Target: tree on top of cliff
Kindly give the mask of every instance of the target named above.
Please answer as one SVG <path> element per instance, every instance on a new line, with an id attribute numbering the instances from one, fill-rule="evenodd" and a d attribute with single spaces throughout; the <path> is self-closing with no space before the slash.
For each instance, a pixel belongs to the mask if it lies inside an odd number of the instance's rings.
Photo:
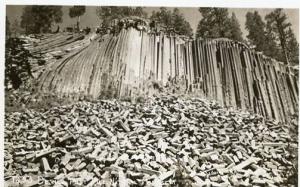
<path id="1" fill-rule="evenodd" d="M 101 19 L 102 23 L 103 26 L 108 27 L 111 21 L 115 19 L 120 19 L 126 17 L 133 16 L 137 16 L 142 18 L 146 18 L 147 16 L 147 14 L 142 7 L 128 7 L 106 6 L 102 6 L 104 7 L 99 7 L 96 9 L 96 13 L 99 18 Z"/>
<path id="2" fill-rule="evenodd" d="M 69 11 L 69 15 L 72 19 L 73 18 L 77 17 L 77 30 L 79 30 L 80 19 L 80 15 L 81 16 L 84 14 L 86 10 L 85 6 L 74 6 L 70 8 Z"/>
<path id="3" fill-rule="evenodd" d="M 239 22 L 238 21 L 236 17 L 235 13 L 232 13 L 230 20 L 230 27 L 231 25 L 230 32 L 230 38 L 233 40 L 239 41 L 243 41 L 242 33 Z"/>
<path id="4" fill-rule="evenodd" d="M 265 31 L 265 24 L 261 17 L 257 11 L 253 11 L 255 12 L 247 12 L 246 17 L 246 21 L 245 26 L 248 31 L 248 33 L 247 37 L 250 43 L 256 47 L 256 50 L 260 51 L 264 51 L 265 49 L 266 36 Z"/>
<path id="5" fill-rule="evenodd" d="M 149 20 L 154 21 L 159 24 L 166 28 L 167 30 L 172 29 L 174 29 L 177 33 L 182 35 L 191 36 L 193 35 L 193 31 L 191 27 L 189 22 L 185 20 L 184 16 L 183 15 L 178 8 L 174 8 L 173 11 L 169 10 L 166 9 L 168 8 L 162 7 L 161 7 L 159 11 L 153 11 L 151 16 Z"/>
<path id="6" fill-rule="evenodd" d="M 299 64 L 299 44 L 296 39 L 295 35 L 292 29 L 291 28 L 290 26 L 289 29 L 287 31 L 287 51 L 289 60 L 292 65 L 296 65 Z"/>
<path id="7" fill-rule="evenodd" d="M 246 21 L 245 25 L 248 32 L 247 38 L 251 45 L 254 45 L 256 50 L 262 52 L 266 55 L 276 59 L 279 60 L 278 55 L 279 53 L 280 55 L 279 49 L 275 41 L 274 37 L 271 33 L 266 31 L 266 25 L 262 18 L 257 11 L 253 11 L 255 12 L 247 12 L 246 17 Z"/>
<path id="8" fill-rule="evenodd" d="M 298 51 L 298 45 L 293 44 L 297 42 L 293 33 L 291 29 L 290 30 L 291 25 L 286 14 L 284 13 L 283 9 L 275 9 L 275 10 L 268 14 L 265 18 L 266 22 L 267 22 L 266 27 L 267 31 L 272 34 L 275 38 L 276 42 L 280 44 L 281 50 L 281 59 L 279 60 L 286 62 L 288 65 L 291 60 L 291 59 L 295 59 L 298 54 L 293 52 L 292 54 L 291 51 Z M 295 48 L 293 49 L 288 49 L 288 46 Z"/>
<path id="9" fill-rule="evenodd" d="M 31 6 L 26 6 L 23 8 L 23 12 L 21 18 L 21 27 L 25 29 L 25 33 L 28 34 L 34 34 L 43 32 L 49 32 L 51 31 L 51 27 L 53 23 L 58 23 L 62 22 L 62 14 L 63 16 L 62 7 L 60 6 L 46 6 L 35 5 Z"/>
<path id="10" fill-rule="evenodd" d="M 155 22 L 160 24 L 161 25 L 166 27 L 167 28 L 171 28 L 173 24 L 172 21 L 172 12 L 166 8 L 164 7 L 162 7 L 158 10 L 160 11 L 153 11 L 151 16 L 150 19 L 151 21 L 155 21 Z"/>
<path id="11" fill-rule="evenodd" d="M 198 37 L 209 38 L 228 38 L 229 34 L 229 27 L 228 10 L 225 8 L 199 8 L 199 12 L 201 13 L 202 17 L 198 25 L 196 36 Z"/>
<path id="12" fill-rule="evenodd" d="M 242 33 L 240 29 L 240 25 L 236 17 L 233 13 L 230 19 L 229 15 L 228 10 L 227 8 L 199 8 L 199 12 L 201 13 L 202 17 L 202 18 L 199 22 L 196 33 L 196 37 L 209 38 L 228 38 L 234 40 L 242 41 Z"/>

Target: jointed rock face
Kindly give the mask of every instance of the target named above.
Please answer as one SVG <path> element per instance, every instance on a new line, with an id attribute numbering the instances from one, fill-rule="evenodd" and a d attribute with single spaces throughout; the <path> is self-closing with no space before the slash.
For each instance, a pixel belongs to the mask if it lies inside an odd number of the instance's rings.
<path id="1" fill-rule="evenodd" d="M 298 92 L 297 77 L 291 72 L 287 66 L 275 61 L 247 48 L 243 45 L 232 41 L 199 39 L 192 41 L 183 40 L 177 36 L 168 36 L 162 33 L 160 35 L 152 34 L 132 28 L 122 29 L 118 36 L 106 35 L 94 39 L 88 46 L 75 51 L 54 63 L 46 69 L 40 78 L 39 88 L 40 92 L 53 93 L 59 95 L 70 96 L 70 95 L 98 97 L 109 90 L 114 97 L 122 97 L 142 94 L 148 96 L 156 83 L 163 85 L 175 85 L 181 83 L 185 90 L 194 92 L 205 98 L 216 100 L 223 106 L 230 106 L 256 112 L 266 117 L 284 121 L 291 115 L 297 113 L 298 101 Z"/>
<path id="2" fill-rule="evenodd" d="M 285 124 L 265 120 L 262 116 L 220 107 L 218 104 L 198 99 L 178 98 L 170 95 L 150 98 L 144 103 L 135 104 L 110 100 L 103 100 L 96 103 L 85 102 L 53 108 L 43 113 L 28 110 L 24 113 L 5 113 L 5 177 L 7 185 L 11 184 L 15 185 L 17 180 L 28 187 L 36 185 L 43 186 L 99 186 L 103 185 L 112 186 L 193 186 L 288 186 L 288 178 L 295 174 L 292 163 L 296 158 L 292 150 L 297 148 L 297 139 L 292 138 Z"/>

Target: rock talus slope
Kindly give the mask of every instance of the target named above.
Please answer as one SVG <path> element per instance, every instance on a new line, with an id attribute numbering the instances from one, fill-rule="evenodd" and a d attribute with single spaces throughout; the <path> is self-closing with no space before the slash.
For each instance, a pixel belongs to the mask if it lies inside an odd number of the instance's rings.
<path id="1" fill-rule="evenodd" d="M 21 184 L 25 186 L 104 186 L 233 186 L 293 186 L 289 178 L 297 177 L 294 162 L 296 158 L 297 139 L 292 137 L 286 124 L 267 120 L 256 114 L 223 108 L 217 104 L 196 98 L 187 98 L 167 95 L 147 99 L 145 103 L 136 104 L 111 100 L 102 100 L 98 102 L 80 102 L 75 104 L 53 108 L 44 113 L 29 110 L 22 113 L 17 112 L 5 114 L 5 147 L 4 168 L 6 185 L 16 186 L 16 179 L 28 178 L 33 180 L 21 180 Z"/>

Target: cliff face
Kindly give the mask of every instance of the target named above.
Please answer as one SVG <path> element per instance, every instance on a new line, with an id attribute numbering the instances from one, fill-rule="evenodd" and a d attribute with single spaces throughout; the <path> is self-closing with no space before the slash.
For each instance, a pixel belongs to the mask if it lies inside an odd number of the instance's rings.
<path id="1" fill-rule="evenodd" d="M 297 112 L 298 104 L 298 92 L 297 77 L 284 65 L 247 48 L 241 44 L 232 41 L 216 40 L 205 40 L 199 39 L 192 41 L 186 41 L 174 36 L 148 34 L 148 33 L 129 28 L 122 30 L 118 36 L 106 35 L 93 41 L 86 47 L 65 57 L 53 64 L 40 76 L 39 91 L 56 93 L 61 96 L 81 95 L 90 96 L 96 98 L 107 91 L 114 97 L 141 94 L 149 94 L 153 88 L 154 82 L 164 85 L 169 85 L 184 82 L 184 89 L 196 93 L 205 98 L 218 101 L 222 105 L 235 107 L 256 112 L 270 118 L 285 120 L 288 116 Z"/>

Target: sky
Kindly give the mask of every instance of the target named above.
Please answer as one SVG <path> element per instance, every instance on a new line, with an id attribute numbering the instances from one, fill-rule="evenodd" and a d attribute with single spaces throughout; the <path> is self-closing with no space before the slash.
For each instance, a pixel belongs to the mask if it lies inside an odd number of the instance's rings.
<path id="1" fill-rule="evenodd" d="M 230 15 L 234 12 L 239 22 L 245 39 L 248 33 L 245 28 L 246 16 L 245 18 L 246 13 L 250 11 L 252 12 L 257 10 L 262 17 L 263 18 L 274 9 L 252 8 L 228 8 Z M 86 12 L 81 18 L 81 26 L 84 27 L 88 26 L 90 27 L 94 27 L 99 25 L 99 19 L 96 14 L 96 6 L 86 6 Z M 201 19 L 201 15 L 197 7 L 193 8 L 179 8 L 180 12 L 184 14 L 183 15 L 190 24 L 195 33 L 199 20 Z M 291 22 L 293 30 L 296 36 L 297 41 L 299 42 L 299 9 L 284 9 L 284 10 L 288 17 L 289 22 Z M 6 14 L 8 18 L 11 23 L 16 19 L 20 19 L 24 5 L 7 5 L 6 10 Z M 71 19 L 68 14 L 68 9 L 69 11 L 70 6 L 63 6 L 63 23 L 59 24 L 62 28 L 76 24 L 76 19 Z M 160 7 L 147 7 L 144 9 L 148 14 L 149 17 L 153 10 L 158 10 Z M 167 8 L 171 10 L 174 8 Z"/>

